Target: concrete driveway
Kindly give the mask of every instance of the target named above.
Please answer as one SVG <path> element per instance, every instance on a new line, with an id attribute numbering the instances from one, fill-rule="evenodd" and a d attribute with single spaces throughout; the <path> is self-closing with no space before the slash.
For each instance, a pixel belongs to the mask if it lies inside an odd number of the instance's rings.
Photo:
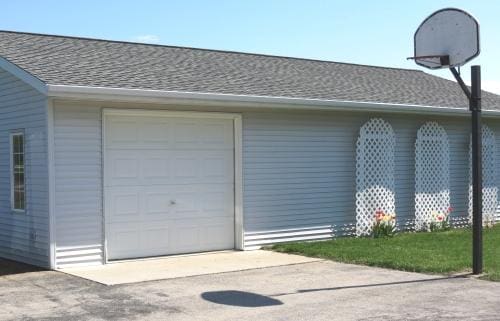
<path id="1" fill-rule="evenodd" d="M 18 273 L 14 269 L 0 277 L 0 320 L 239 320 L 447 320 L 498 320 L 500 313 L 500 283 L 458 277 L 450 278 L 336 263 L 327 261 L 315 262 L 267 268 L 121 285 L 107 286 L 59 272 L 41 271 Z"/>
<path id="2" fill-rule="evenodd" d="M 121 261 L 99 266 L 72 268 L 68 268 L 61 271 L 69 274 L 107 285 L 114 285 L 159 280 L 219 273 L 231 272 L 270 267 L 320 261 L 320 259 L 261 250 L 254 251 L 232 251 L 212 252 L 196 254 L 160 257 L 148 259 L 131 260 Z"/>

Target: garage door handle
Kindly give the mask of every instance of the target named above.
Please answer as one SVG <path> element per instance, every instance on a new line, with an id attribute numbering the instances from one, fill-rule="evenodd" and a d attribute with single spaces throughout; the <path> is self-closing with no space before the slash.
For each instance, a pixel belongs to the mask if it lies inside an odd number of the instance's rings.
<path id="1" fill-rule="evenodd" d="M 171 200 L 170 203 L 170 205 L 175 205 L 176 203 L 176 201 L 175 200 Z"/>

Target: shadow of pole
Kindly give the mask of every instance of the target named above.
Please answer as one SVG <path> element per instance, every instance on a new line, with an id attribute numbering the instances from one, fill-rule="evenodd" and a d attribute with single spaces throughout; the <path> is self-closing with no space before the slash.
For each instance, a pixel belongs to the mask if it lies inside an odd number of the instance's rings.
<path id="1" fill-rule="evenodd" d="M 351 289 L 367 288 L 388 286 L 431 282 L 465 278 L 470 274 L 461 274 L 452 276 L 415 280 L 368 284 L 333 287 L 310 289 L 300 289 L 294 292 L 273 294 L 275 295 L 266 296 L 254 293 L 234 290 L 220 291 L 205 292 L 200 295 L 205 300 L 213 303 L 233 306 L 248 307 L 259 307 L 283 305 L 282 301 L 272 298 L 283 296 L 324 291 L 333 291 Z"/>
<path id="2" fill-rule="evenodd" d="M 282 293 L 271 295 L 271 297 L 276 297 L 290 295 L 305 293 L 313 292 L 326 291 L 330 291 L 350 289 L 364 288 L 379 287 L 385 286 L 398 285 L 418 283 L 422 283 L 438 281 L 454 279 L 465 278 L 470 274 L 462 274 L 460 275 L 434 278 L 428 279 L 414 280 L 394 282 L 380 283 L 368 284 L 356 285 L 333 287 L 326 288 L 308 289 L 298 290 L 294 292 Z"/>

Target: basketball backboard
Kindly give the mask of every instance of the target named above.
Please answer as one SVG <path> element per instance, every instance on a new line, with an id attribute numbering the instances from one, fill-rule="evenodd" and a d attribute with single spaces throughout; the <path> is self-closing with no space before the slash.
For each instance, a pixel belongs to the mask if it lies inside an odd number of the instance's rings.
<path id="1" fill-rule="evenodd" d="M 414 59 L 417 64 L 432 69 L 458 67 L 478 56 L 480 52 L 479 39 L 479 24 L 475 18 L 470 14 L 460 9 L 452 8 L 446 8 L 435 12 L 425 19 L 420 25 L 414 35 Z"/>

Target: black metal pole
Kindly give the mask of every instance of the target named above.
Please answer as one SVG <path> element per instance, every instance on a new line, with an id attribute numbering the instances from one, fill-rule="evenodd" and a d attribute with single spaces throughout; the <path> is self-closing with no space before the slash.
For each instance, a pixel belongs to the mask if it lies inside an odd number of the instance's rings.
<path id="1" fill-rule="evenodd" d="M 472 229 L 473 239 L 473 275 L 481 274 L 483 269 L 482 240 L 482 230 L 483 226 L 482 217 L 482 140 L 481 117 L 481 75 L 480 66 L 476 65 L 471 67 L 471 85 L 470 108 L 472 115 L 472 185 L 473 225 Z"/>

